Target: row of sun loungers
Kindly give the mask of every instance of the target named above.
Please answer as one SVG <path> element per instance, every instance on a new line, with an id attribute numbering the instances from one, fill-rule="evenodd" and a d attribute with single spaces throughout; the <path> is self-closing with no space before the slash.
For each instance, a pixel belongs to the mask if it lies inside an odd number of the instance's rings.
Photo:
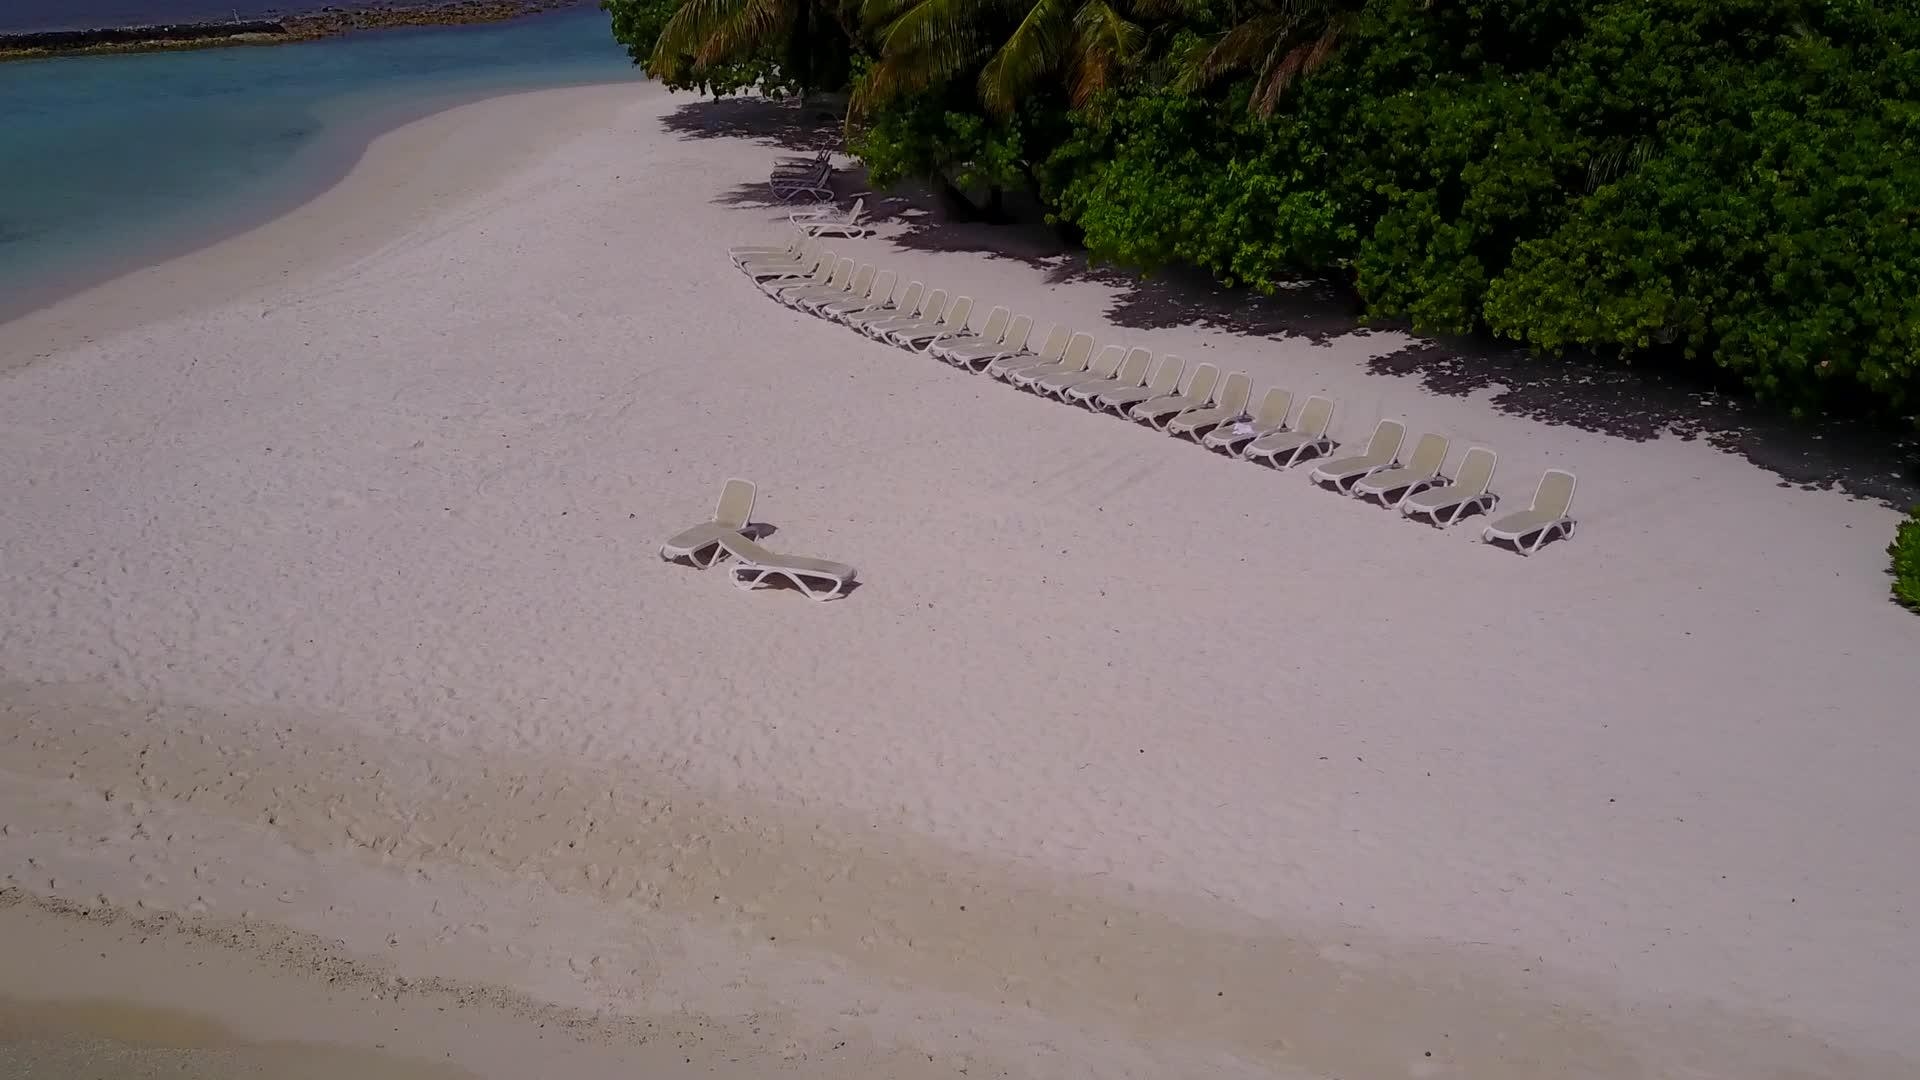
<path id="1" fill-rule="evenodd" d="M 687 563 L 703 570 L 731 557 L 730 575 L 736 587 L 748 590 L 784 582 L 817 602 L 845 594 L 857 576 L 854 567 L 828 560 L 775 553 L 758 544 L 752 536 L 751 515 L 757 492 L 755 485 L 743 479 L 730 479 L 725 482 L 712 519 L 682 531 L 664 543 L 660 552 L 663 559 Z"/>
<path id="2" fill-rule="evenodd" d="M 1423 434 L 1403 461 L 1404 423 L 1380 420 L 1362 453 L 1333 458 L 1337 444 L 1329 435 L 1336 404 L 1326 396 L 1309 396 L 1294 416 L 1294 396 L 1286 388 L 1269 388 L 1255 406 L 1247 372 L 1222 373 L 1212 362 L 1188 367 L 1181 357 L 1114 345 L 1099 348 L 1091 335 L 1056 324 L 1035 348 L 1032 318 L 995 306 L 977 331 L 971 325 L 975 302 L 839 256 L 805 234 L 786 247 L 735 247 L 729 255 L 769 295 L 790 307 L 839 321 L 867 335 L 1048 397 L 1126 418 L 1230 456 L 1283 469 L 1314 459 L 1313 483 L 1397 510 L 1407 517 L 1443 528 L 1472 513 L 1490 514 L 1500 500 L 1490 489 L 1498 458 L 1491 449 L 1471 446 L 1451 475 L 1445 473 L 1450 441 L 1440 434 Z M 1574 476 L 1551 469 L 1540 479 L 1530 508 L 1485 525 L 1482 538 L 1530 554 L 1554 538 L 1572 535 Z"/>

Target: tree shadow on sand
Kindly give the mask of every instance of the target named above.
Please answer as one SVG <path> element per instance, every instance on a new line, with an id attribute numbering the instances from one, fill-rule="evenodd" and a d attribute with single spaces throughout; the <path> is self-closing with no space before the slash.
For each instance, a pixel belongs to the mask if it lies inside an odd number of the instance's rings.
<path id="1" fill-rule="evenodd" d="M 1017 261 L 1044 270 L 1049 284 L 1085 282 L 1101 285 L 1113 293 L 1105 315 L 1119 327 L 1150 330 L 1197 326 L 1250 337 L 1301 337 L 1318 344 L 1337 336 L 1372 333 L 1358 323 L 1354 300 L 1324 282 L 1307 282 L 1270 296 L 1224 286 L 1202 271 L 1175 267 L 1147 276 L 1116 267 L 1092 265 L 1083 250 L 1043 222 L 1040 208 L 1025 200 L 1008 199 L 1009 213 L 1018 220 L 1001 224 L 956 219 L 948 202 L 924 190 L 892 192 L 875 216 L 880 221 L 888 204 L 902 207 L 891 216 L 906 227 L 887 239 L 900 248 L 920 251 L 970 254 Z"/>
<path id="2" fill-rule="evenodd" d="M 1688 441 L 1702 439 L 1778 476 L 1782 487 L 1835 490 L 1904 510 L 1920 500 L 1920 435 L 1866 422 L 1830 420 L 1798 422 L 1762 404 L 1715 390 L 1680 376 L 1633 369 L 1584 356 L 1543 357 L 1518 348 L 1476 340 L 1426 341 L 1366 361 L 1369 374 L 1418 378 L 1424 390 L 1453 397 L 1489 393 L 1488 402 L 1499 411 L 1543 422 L 1642 442 L 1669 435 Z"/>
<path id="3" fill-rule="evenodd" d="M 751 138 L 791 152 L 814 152 L 841 149 L 844 135 L 836 107 L 809 104 L 804 110 L 793 100 L 775 101 L 763 98 L 734 97 L 698 100 L 679 106 L 662 121 L 669 131 L 686 138 Z"/>
<path id="4" fill-rule="evenodd" d="M 1782 486 L 1835 490 L 1904 510 L 1920 501 L 1920 435 L 1862 422 L 1797 422 L 1761 405 L 1676 377 L 1604 363 L 1585 356 L 1542 357 L 1488 340 L 1423 340 L 1364 362 L 1368 375 L 1418 379 L 1425 391 L 1448 396 L 1486 395 L 1493 409 L 1545 423 L 1642 442 L 1670 435 L 1686 440 L 1702 439 L 1776 475 Z M 999 225 L 952 219 L 938 198 L 922 193 L 905 193 L 896 199 L 910 210 L 898 216 L 907 226 L 889 239 L 903 249 L 1002 257 L 1044 269 L 1050 283 L 1094 282 L 1113 292 L 1105 315 L 1116 325 L 1143 330 L 1196 326 L 1253 339 L 1300 338 L 1315 343 L 1405 327 L 1362 323 L 1358 299 L 1341 285 L 1323 281 L 1300 282 L 1269 295 L 1224 286 L 1203 271 L 1178 267 L 1146 276 L 1119 268 L 1089 265 L 1085 252 L 1037 221 Z"/>
<path id="5" fill-rule="evenodd" d="M 1427 392 L 1450 396 L 1484 395 L 1493 409 L 1539 422 L 1643 442 L 1670 435 L 1686 440 L 1702 439 L 1780 477 L 1781 486 L 1835 490 L 1902 509 L 1920 502 L 1920 435 L 1861 422 L 1796 422 L 1762 405 L 1672 376 L 1581 357 L 1537 357 L 1517 348 L 1479 339 L 1427 339 L 1364 362 L 1368 375 L 1417 379 Z M 1156 330 L 1195 326 L 1253 339 L 1301 338 L 1316 344 L 1384 328 L 1362 324 L 1358 302 L 1343 285 L 1310 281 L 1266 295 L 1221 285 L 1202 271 L 1176 267 L 1150 276 L 1089 263 L 1085 251 L 1044 222 L 1044 212 L 1030 199 L 1008 199 L 1009 224 L 969 220 L 969 209 L 923 185 L 903 184 L 887 192 L 869 191 L 863 170 L 837 172 L 833 184 L 842 201 L 864 196 L 868 215 L 896 248 L 1014 260 L 1043 270 L 1049 283 L 1091 282 L 1110 290 L 1107 318 L 1120 327 Z M 839 119 L 825 106 L 799 110 L 793 103 L 741 98 L 691 102 L 666 117 L 667 128 L 686 138 L 749 137 L 795 153 L 840 148 Z M 773 209 L 810 207 L 811 200 L 779 203 L 763 183 L 743 184 L 716 197 L 717 203 Z"/>

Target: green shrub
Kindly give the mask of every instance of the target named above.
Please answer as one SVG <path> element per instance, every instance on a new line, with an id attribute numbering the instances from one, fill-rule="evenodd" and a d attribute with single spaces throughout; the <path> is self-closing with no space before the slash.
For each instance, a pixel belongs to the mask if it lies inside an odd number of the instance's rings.
<path id="1" fill-rule="evenodd" d="M 1920 507 L 1916 507 L 1909 518 L 1898 527 L 1894 541 L 1889 545 L 1888 552 L 1891 557 L 1892 591 L 1896 601 L 1916 612 L 1920 612 Z"/>
<path id="2" fill-rule="evenodd" d="M 1184 261 L 1259 288 L 1303 271 L 1346 276 L 1373 315 L 1407 318 L 1423 332 L 1490 331 L 1550 353 L 1576 347 L 1658 363 L 1717 367 L 1787 408 L 1911 415 L 1920 404 L 1920 4 L 1841 0 L 1817 4 L 1780 0 L 1495 0 L 1469 5 L 1410 0 L 1367 0 L 1342 39 L 1337 61 L 1290 89 L 1270 120 L 1246 117 L 1244 84 L 1195 99 L 1176 86 L 1133 87 L 1117 100 L 1075 116 L 1076 132 L 1047 165 L 1059 218 L 1080 228 L 1094 253 L 1139 268 Z"/>

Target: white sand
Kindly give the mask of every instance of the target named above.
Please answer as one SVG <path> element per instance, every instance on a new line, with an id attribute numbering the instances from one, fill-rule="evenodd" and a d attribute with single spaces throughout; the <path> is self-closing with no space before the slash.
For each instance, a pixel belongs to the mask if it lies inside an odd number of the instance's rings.
<path id="1" fill-rule="evenodd" d="M 1890 510 L 1837 493 L 1803 491 L 1702 441 L 1632 441 L 1548 426 L 1363 370 L 1398 334 L 1276 341 L 1191 328 L 1128 332 L 1103 321 L 1116 291 L 1014 260 L 896 249 L 886 236 L 848 245 L 913 275 L 1094 331 L 1339 398 L 1338 437 L 1358 441 L 1382 414 L 1502 451 L 1498 489 L 1520 502 L 1543 466 L 1578 470 L 1580 535 L 1528 560 L 1327 493 L 889 349 L 766 301 L 724 259 L 725 244 L 779 239 L 774 213 L 719 197 L 765 175 L 767 146 L 669 134 L 659 118 L 689 100 L 630 86 L 546 92 L 463 107 L 384 137 L 338 189 L 267 227 L 0 328 L 0 853 L 7 885 L 83 903 L 273 923 L 335 943 L 368 970 L 510 988 L 553 1005 L 704 1025 L 703 1055 L 848 1075 L 1181 1076 L 1906 1076 L 1920 1069 L 1920 864 L 1913 857 L 1920 813 L 1920 621 L 1885 602 Z M 867 584 L 838 604 L 734 592 L 721 577 L 659 563 L 657 542 L 705 514 L 724 476 L 754 477 L 775 548 L 854 562 Z M 478 168 L 480 139 L 521 147 L 504 165 Z M 462 1068 L 525 1076 L 478 1051 Z M 33 979 L 6 976 L 0 994 L 33 997 Z"/>

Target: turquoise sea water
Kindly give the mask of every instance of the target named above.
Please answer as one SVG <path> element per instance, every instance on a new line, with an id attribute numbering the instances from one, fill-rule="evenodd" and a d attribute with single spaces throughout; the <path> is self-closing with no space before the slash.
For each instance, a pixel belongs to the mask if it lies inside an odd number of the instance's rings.
<path id="1" fill-rule="evenodd" d="M 214 21 L 232 18 L 253 19 L 313 11 L 331 4 L 345 5 L 336 0 L 0 0 L 0 33 L 77 29 L 200 21 Z M 387 6 L 426 5 L 436 0 L 381 0 Z"/>
<path id="2" fill-rule="evenodd" d="M 141 264 L 181 253 L 282 213 L 343 175 L 373 135 L 441 108 L 493 94 L 636 77 L 623 51 L 611 40 L 606 15 L 586 7 L 502 24 L 393 30 L 293 45 L 51 59 L 0 64 L 0 321 Z"/>

